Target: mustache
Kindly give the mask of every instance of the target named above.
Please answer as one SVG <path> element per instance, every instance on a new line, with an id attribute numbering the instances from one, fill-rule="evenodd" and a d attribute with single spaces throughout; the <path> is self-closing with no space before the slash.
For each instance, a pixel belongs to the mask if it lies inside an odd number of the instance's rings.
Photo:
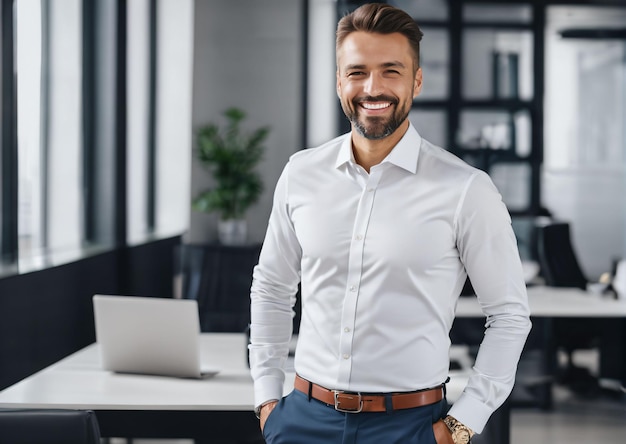
<path id="1" fill-rule="evenodd" d="M 365 96 L 357 97 L 352 101 L 356 104 L 364 102 L 389 102 L 393 104 L 397 104 L 398 102 L 397 98 L 392 97 L 383 95 L 380 95 L 375 97 L 373 96 Z"/>

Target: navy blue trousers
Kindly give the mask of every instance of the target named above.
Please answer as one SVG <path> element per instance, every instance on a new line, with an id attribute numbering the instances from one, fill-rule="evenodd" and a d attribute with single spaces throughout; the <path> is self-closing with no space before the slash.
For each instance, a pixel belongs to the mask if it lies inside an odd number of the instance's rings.
<path id="1" fill-rule="evenodd" d="M 432 405 L 390 412 L 349 413 L 338 412 L 334 408 L 314 399 L 310 399 L 303 393 L 295 390 L 280 401 L 268 417 L 263 433 L 268 444 L 436 444 L 433 432 L 432 424 L 441 418 L 445 404 L 445 400 Z"/>

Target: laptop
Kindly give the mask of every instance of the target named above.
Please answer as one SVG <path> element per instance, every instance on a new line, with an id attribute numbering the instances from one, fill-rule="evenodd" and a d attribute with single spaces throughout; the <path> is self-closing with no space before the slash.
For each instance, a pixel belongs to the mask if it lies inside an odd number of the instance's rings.
<path id="1" fill-rule="evenodd" d="M 100 347 L 102 369 L 116 372 L 155 375 L 189 378 L 207 378 L 219 372 L 215 369 L 202 368 L 199 342 L 200 330 L 197 300 L 111 295 L 94 295 L 93 299 L 96 339 Z"/>

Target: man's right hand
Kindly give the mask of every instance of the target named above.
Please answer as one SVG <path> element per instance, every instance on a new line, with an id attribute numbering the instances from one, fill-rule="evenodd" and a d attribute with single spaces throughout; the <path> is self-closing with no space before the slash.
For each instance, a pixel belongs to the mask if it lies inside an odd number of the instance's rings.
<path id="1" fill-rule="evenodd" d="M 270 401 L 262 406 L 259 412 L 261 433 L 263 431 L 266 421 L 269 416 L 269 415 L 275 407 L 277 405 L 278 401 Z"/>

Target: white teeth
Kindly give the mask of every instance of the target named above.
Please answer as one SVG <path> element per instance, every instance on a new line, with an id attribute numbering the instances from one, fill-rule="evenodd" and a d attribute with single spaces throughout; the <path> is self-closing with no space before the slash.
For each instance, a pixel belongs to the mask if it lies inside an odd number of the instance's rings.
<path id="1" fill-rule="evenodd" d="M 374 102 L 376 103 L 368 102 L 364 102 L 360 104 L 365 108 L 374 110 L 378 109 L 382 109 L 390 106 L 390 102 Z"/>

